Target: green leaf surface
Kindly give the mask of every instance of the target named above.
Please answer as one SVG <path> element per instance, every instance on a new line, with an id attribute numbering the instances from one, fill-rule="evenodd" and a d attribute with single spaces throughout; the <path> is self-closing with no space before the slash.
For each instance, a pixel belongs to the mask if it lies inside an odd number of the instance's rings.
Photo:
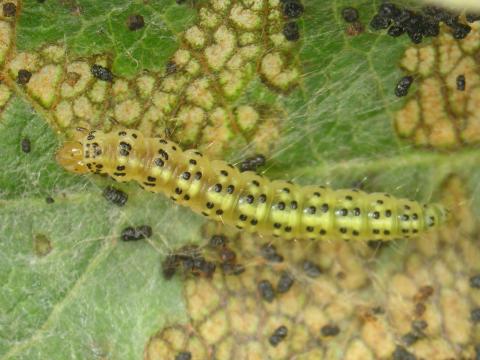
<path id="1" fill-rule="evenodd" d="M 119 186 L 130 196 L 126 207 L 116 207 L 102 197 L 102 190 L 112 182 L 108 179 L 68 174 L 54 162 L 54 154 L 62 140 L 46 124 L 43 114 L 36 111 L 20 93 L 9 102 L 0 120 L 0 359 L 55 359 L 82 358 L 141 359 L 148 338 L 166 324 L 187 320 L 180 277 L 167 281 L 161 276 L 161 262 L 169 251 L 187 243 L 206 243 L 201 230 L 204 220 L 187 209 L 179 207 L 163 197 L 143 192 L 133 183 Z M 303 184 L 329 184 L 336 188 L 361 184 L 367 191 L 385 191 L 423 201 L 435 200 L 441 182 L 451 173 L 462 175 L 471 191 L 471 202 L 476 214 L 480 213 L 478 185 L 480 181 L 480 150 L 472 148 L 450 153 L 415 148 L 397 138 L 392 123 L 392 113 L 403 104 L 393 94 L 394 85 L 401 75 L 397 65 L 408 43 L 406 38 L 395 39 L 368 31 L 358 37 L 348 37 L 339 10 L 352 3 L 345 0 L 331 1 L 306 1 L 306 14 L 301 22 L 302 47 L 298 55 L 304 73 L 300 86 L 290 94 L 278 96 L 258 81 L 253 82 L 240 102 L 251 99 L 275 101 L 284 108 L 287 116 L 277 148 L 269 158 L 266 174 L 273 178 L 291 179 Z M 65 42 L 69 57 L 107 54 L 112 57 L 114 74 L 132 77 L 145 70 L 156 71 L 162 69 L 178 45 L 178 35 L 196 20 L 195 8 L 167 0 L 150 1 L 98 0 L 37 1 L 24 1 L 16 32 L 17 51 L 35 51 L 48 44 Z M 122 228 L 145 224 L 152 225 L 154 237 L 142 242 L 124 242 L 120 240 Z M 378 4 L 367 0 L 355 2 L 366 25 Z M 129 31 L 125 24 L 130 14 L 143 14 L 146 25 L 141 31 Z M 21 151 L 20 143 L 23 138 L 31 139 L 32 151 L 28 154 Z M 47 203 L 46 197 L 53 197 L 54 203 Z M 243 154 L 237 153 L 234 158 L 241 159 Z"/>
<path id="2" fill-rule="evenodd" d="M 1 154 L 11 161 L 1 174 L 2 198 L 0 202 L 0 248 L 2 323 L 0 327 L 0 355 L 15 358 L 63 358 L 71 356 L 90 358 L 103 351 L 117 358 L 132 358 L 141 353 L 146 339 L 157 328 L 169 320 L 181 319 L 184 309 L 180 297 L 180 284 L 176 281 L 166 282 L 160 274 L 160 260 L 168 250 L 169 243 L 196 240 L 191 238 L 200 221 L 185 209 L 174 208 L 162 197 L 151 197 L 132 186 L 124 187 L 132 198 L 124 208 L 113 207 L 102 197 L 102 189 L 108 181 L 91 181 L 66 174 L 52 161 L 58 143 L 53 134 L 22 100 L 15 99 L 8 108 L 0 125 L 0 141 L 7 151 Z M 122 228 L 148 222 L 159 236 L 156 243 L 124 243 L 119 238 Z M 183 217 L 192 227 L 187 229 L 169 226 L 168 218 Z M 20 151 L 20 140 L 26 137 L 32 139 L 32 151 L 26 155 Z M 49 243 L 50 252 L 38 251 L 39 237 Z M 46 196 L 52 196 L 54 203 L 47 203 Z M 161 234 L 169 237 L 168 243 Z"/>
<path id="3" fill-rule="evenodd" d="M 177 47 L 177 34 L 185 29 L 195 18 L 195 13 L 192 8 L 178 6 L 174 1 L 166 0 L 147 2 L 128 0 L 97 1 L 93 0 L 81 1 L 72 0 L 62 1 L 47 1 L 41 4 L 36 0 L 26 0 L 23 6 L 22 15 L 17 26 L 17 47 L 19 51 L 34 50 L 46 44 L 59 43 L 65 43 L 69 49 L 69 56 L 88 56 L 94 54 L 104 53 L 111 54 L 113 61 L 113 71 L 118 74 L 126 76 L 132 76 L 143 70 L 159 71 Z M 141 31 L 130 31 L 127 26 L 127 18 L 132 15 L 142 15 L 146 25 Z"/>

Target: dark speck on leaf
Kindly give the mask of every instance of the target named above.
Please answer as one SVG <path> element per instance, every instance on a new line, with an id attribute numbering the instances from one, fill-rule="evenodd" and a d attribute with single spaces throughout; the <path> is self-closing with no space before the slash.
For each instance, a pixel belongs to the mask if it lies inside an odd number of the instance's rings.
<path id="1" fill-rule="evenodd" d="M 476 308 L 471 311 L 471 318 L 472 322 L 476 323 L 480 323 L 480 308 Z"/>
<path id="2" fill-rule="evenodd" d="M 405 33 L 405 29 L 403 27 L 395 25 L 392 25 L 388 30 L 388 35 L 390 35 L 392 37 L 396 37 L 400 36 Z"/>
<path id="3" fill-rule="evenodd" d="M 30 139 L 26 138 L 23 138 L 21 141 L 21 148 L 24 153 L 30 153 L 31 149 L 31 144 Z"/>
<path id="4" fill-rule="evenodd" d="M 282 325 L 283 326 L 278 327 L 270 337 L 269 339 L 269 343 L 273 346 L 276 347 L 279 343 L 283 341 L 288 334 L 288 329 L 286 326 Z"/>
<path id="5" fill-rule="evenodd" d="M 395 5 L 391 3 L 385 2 L 379 6 L 378 14 L 382 17 L 389 18 L 389 19 L 397 17 L 400 13 L 400 9 Z"/>
<path id="6" fill-rule="evenodd" d="M 401 97 L 406 96 L 411 85 L 413 81 L 413 77 L 411 76 L 404 76 L 397 84 L 395 90 L 395 94 L 397 97 Z"/>
<path id="7" fill-rule="evenodd" d="M 338 335 L 340 332 L 340 330 L 338 326 L 329 324 L 322 327 L 321 330 L 322 335 L 326 337 L 332 337 Z"/>
<path id="8" fill-rule="evenodd" d="M 470 287 L 477 289 L 480 289 L 480 274 L 476 274 L 478 275 L 471 276 L 470 279 Z"/>
<path id="9" fill-rule="evenodd" d="M 322 271 L 318 265 L 308 260 L 304 262 L 303 267 L 304 270 L 307 275 L 308 276 L 314 278 L 320 276 Z"/>
<path id="10" fill-rule="evenodd" d="M 479 21 L 480 19 L 480 14 L 471 13 L 467 13 L 466 16 L 466 20 L 471 23 L 477 21 Z"/>
<path id="11" fill-rule="evenodd" d="M 352 23 L 358 20 L 359 15 L 358 10 L 352 7 L 347 7 L 342 10 L 342 16 L 345 21 L 349 23 Z"/>
<path id="12" fill-rule="evenodd" d="M 211 247 L 221 247 L 227 244 L 227 238 L 223 235 L 213 235 L 211 238 L 209 243 Z"/>
<path id="13" fill-rule="evenodd" d="M 126 203 L 128 199 L 128 195 L 124 192 L 111 186 L 109 186 L 104 189 L 103 194 L 104 198 L 108 201 L 118 206 L 124 206 Z"/>
<path id="14" fill-rule="evenodd" d="M 166 73 L 169 74 L 175 73 L 177 69 L 176 63 L 172 61 L 168 61 L 166 65 Z"/>
<path id="15" fill-rule="evenodd" d="M 463 75 L 458 75 L 456 79 L 456 82 L 457 90 L 462 91 L 466 90 L 465 89 L 466 83 L 465 76 Z"/>
<path id="16" fill-rule="evenodd" d="M 24 85 L 28 83 L 32 75 L 32 73 L 27 70 L 24 69 L 20 69 L 18 72 L 17 77 L 17 83 L 21 85 Z"/>
<path id="17" fill-rule="evenodd" d="M 278 262 L 283 262 L 284 258 L 283 256 L 277 253 L 276 247 L 272 244 L 268 243 L 269 244 L 264 244 L 261 248 L 261 253 L 262 257 L 271 262 L 275 262 L 280 263 Z"/>
<path id="18" fill-rule="evenodd" d="M 385 18 L 378 15 L 375 15 L 372 19 L 370 23 L 370 26 L 375 30 L 387 29 L 391 22 L 390 19 Z"/>
<path id="19" fill-rule="evenodd" d="M 182 351 L 175 356 L 175 360 L 190 360 L 192 359 L 192 355 L 191 353 L 186 351 Z"/>
<path id="20" fill-rule="evenodd" d="M 100 65 L 96 64 L 93 64 L 91 68 L 91 72 L 94 77 L 100 80 L 109 82 L 113 81 L 113 76 L 112 72 L 108 69 Z"/>
<path id="21" fill-rule="evenodd" d="M 298 24 L 295 22 L 289 22 L 285 24 L 283 29 L 283 33 L 285 37 L 288 41 L 295 41 L 299 40 L 300 36 Z"/>
<path id="22" fill-rule="evenodd" d="M 451 31 L 455 39 L 463 39 L 472 31 L 470 26 L 462 22 L 458 12 L 444 9 L 434 6 L 425 6 L 420 9 L 413 10 L 401 7 L 392 3 L 384 1 L 379 7 L 378 12 L 371 20 L 371 27 L 375 30 L 388 29 L 388 36 L 397 37 L 405 33 L 407 34 L 412 42 L 416 44 L 421 43 L 424 37 L 434 37 L 439 35 L 440 31 L 440 23 L 442 22 L 452 29 Z M 478 16 L 467 14 L 466 18 L 468 22 L 479 20 Z"/>
<path id="23" fill-rule="evenodd" d="M 148 238 L 152 235 L 152 229 L 150 226 L 146 225 L 141 225 L 143 226 L 133 227 L 128 227 L 123 230 L 121 235 L 121 239 L 124 241 L 136 241 Z"/>
<path id="24" fill-rule="evenodd" d="M 294 280 L 293 276 L 289 273 L 285 271 L 281 273 L 280 278 L 277 284 L 277 292 L 280 293 L 286 293 L 292 286 L 294 282 Z"/>
<path id="25" fill-rule="evenodd" d="M 285 17 L 290 18 L 296 18 L 300 17 L 303 13 L 304 9 L 303 5 L 299 2 L 295 0 L 288 0 L 283 2 L 283 13 Z"/>
<path id="26" fill-rule="evenodd" d="M 410 346 L 419 340 L 419 336 L 415 333 L 414 332 L 410 332 L 402 336 L 402 340 L 403 342 L 406 346 Z"/>
<path id="27" fill-rule="evenodd" d="M 11 2 L 6 2 L 8 3 L 3 4 L 3 15 L 6 17 L 14 17 L 16 14 L 16 6 L 15 4 Z"/>
<path id="28" fill-rule="evenodd" d="M 143 16 L 138 14 L 132 14 L 134 15 L 130 15 L 127 20 L 127 25 L 129 29 L 129 30 L 134 31 L 138 30 L 144 27 L 145 24 Z"/>
<path id="29" fill-rule="evenodd" d="M 393 351 L 392 359 L 395 360 L 415 360 L 417 359 L 415 355 L 405 349 L 404 347 L 397 345 L 397 346 L 394 352 Z"/>
<path id="30" fill-rule="evenodd" d="M 260 154 L 257 154 L 253 156 L 248 158 L 242 162 L 238 165 L 240 172 L 249 171 L 256 171 L 257 167 L 261 167 L 265 165 L 266 161 L 265 156 L 264 156 Z"/>
<path id="31" fill-rule="evenodd" d="M 263 280 L 258 283 L 257 287 L 260 294 L 262 298 L 266 301 L 270 303 L 274 300 L 275 294 L 272 284 L 267 280 Z"/>
<path id="32" fill-rule="evenodd" d="M 458 23 L 454 25 L 452 30 L 453 36 L 456 39 L 461 40 L 459 39 L 464 39 L 470 32 L 471 31 L 471 27 L 469 25 L 465 24 Z"/>

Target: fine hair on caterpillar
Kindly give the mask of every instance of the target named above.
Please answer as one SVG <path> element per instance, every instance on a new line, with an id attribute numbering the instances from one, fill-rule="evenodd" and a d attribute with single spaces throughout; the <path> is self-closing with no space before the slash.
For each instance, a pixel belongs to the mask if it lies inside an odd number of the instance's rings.
<path id="1" fill-rule="evenodd" d="M 176 143 L 160 138 L 147 138 L 137 130 L 121 129 L 107 134 L 99 131 L 91 131 L 74 141 L 66 142 L 56 155 L 59 164 L 69 171 L 80 174 L 90 172 L 96 174 L 106 174 L 121 182 L 135 180 L 143 189 L 156 193 L 163 193 L 174 201 L 208 218 L 225 223 L 246 231 L 288 239 L 369 240 L 390 240 L 400 238 L 408 238 L 444 223 L 449 212 L 439 204 L 424 205 L 414 201 L 396 198 L 386 193 L 367 193 L 354 189 L 335 190 L 322 186 L 300 186 L 287 181 L 277 180 L 272 181 L 252 171 L 241 172 L 232 165 L 220 160 L 212 160 L 196 150 L 183 150 Z"/>

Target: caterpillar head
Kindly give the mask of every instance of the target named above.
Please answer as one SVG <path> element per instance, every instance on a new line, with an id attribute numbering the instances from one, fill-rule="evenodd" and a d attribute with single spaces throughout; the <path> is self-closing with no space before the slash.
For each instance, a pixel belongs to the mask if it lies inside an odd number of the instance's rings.
<path id="1" fill-rule="evenodd" d="M 79 174 L 83 174 L 89 171 L 87 167 L 83 161 L 83 146 L 80 142 L 76 141 L 69 141 L 64 143 L 62 147 L 57 151 L 56 157 L 56 161 L 63 167 L 68 171 Z"/>

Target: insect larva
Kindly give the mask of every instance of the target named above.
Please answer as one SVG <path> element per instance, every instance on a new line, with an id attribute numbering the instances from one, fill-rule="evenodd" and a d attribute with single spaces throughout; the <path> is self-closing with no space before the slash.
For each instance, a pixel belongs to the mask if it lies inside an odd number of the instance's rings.
<path id="1" fill-rule="evenodd" d="M 440 204 L 424 205 L 405 199 L 398 199 L 383 193 L 368 194 L 359 190 L 335 190 L 322 186 L 301 186 L 285 181 L 272 181 L 251 171 L 241 173 L 237 168 L 223 161 L 209 159 L 196 150 L 182 151 L 176 143 L 158 138 L 145 138 L 139 131 L 121 130 L 115 133 L 91 132 L 79 141 L 66 142 L 57 154 L 57 161 L 68 170 L 77 173 L 107 174 L 117 181 L 137 181 L 143 189 L 156 193 L 161 192 L 180 204 L 186 206 L 210 219 L 225 223 L 246 231 L 290 239 L 300 238 L 315 239 L 328 239 L 389 240 L 397 238 L 406 238 L 443 223 L 448 213 Z"/>

